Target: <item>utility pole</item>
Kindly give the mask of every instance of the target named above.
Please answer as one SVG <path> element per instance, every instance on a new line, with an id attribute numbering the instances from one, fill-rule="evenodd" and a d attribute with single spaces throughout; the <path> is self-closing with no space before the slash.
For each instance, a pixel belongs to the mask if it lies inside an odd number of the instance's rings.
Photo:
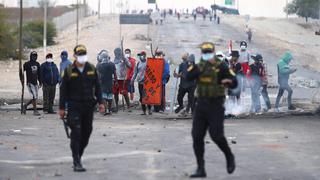
<path id="1" fill-rule="evenodd" d="M 48 0 L 44 0 L 44 26 L 43 33 L 44 31 L 43 36 L 43 43 L 44 57 L 46 56 L 47 46 L 47 12 Z"/>
<path id="2" fill-rule="evenodd" d="M 101 9 L 101 2 L 102 1 L 98 0 L 98 17 L 100 20 L 101 16 L 100 12 L 101 13 L 100 9 L 101 11 L 100 7 Z"/>
<path id="3" fill-rule="evenodd" d="M 19 76 L 22 87 L 21 100 L 21 114 L 23 113 L 24 103 L 24 73 L 22 67 L 22 53 L 23 49 L 22 44 L 22 34 L 23 18 L 23 0 L 20 0 L 20 14 L 19 31 Z"/>
<path id="4" fill-rule="evenodd" d="M 85 0 L 83 0 L 84 8 L 85 13 L 84 11 L 85 14 L 85 18 L 87 15 L 87 1 Z"/>
<path id="5" fill-rule="evenodd" d="M 76 45 L 78 45 L 79 35 L 79 0 L 77 0 L 77 4 L 76 15 Z"/>

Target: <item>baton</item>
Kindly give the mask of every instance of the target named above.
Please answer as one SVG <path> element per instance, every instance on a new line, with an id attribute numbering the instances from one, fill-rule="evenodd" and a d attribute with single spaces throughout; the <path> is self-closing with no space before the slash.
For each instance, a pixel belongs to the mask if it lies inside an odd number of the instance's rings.
<path id="1" fill-rule="evenodd" d="M 68 118 L 63 117 L 65 118 L 62 118 L 63 123 L 66 134 L 68 139 L 70 139 L 69 130 L 66 119 Z"/>

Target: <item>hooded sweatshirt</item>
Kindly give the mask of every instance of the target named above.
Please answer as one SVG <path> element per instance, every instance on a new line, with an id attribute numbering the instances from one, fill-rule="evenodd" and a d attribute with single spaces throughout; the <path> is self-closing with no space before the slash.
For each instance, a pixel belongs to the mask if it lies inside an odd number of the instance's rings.
<path id="1" fill-rule="evenodd" d="M 277 63 L 278 69 L 278 82 L 280 86 L 284 85 L 288 85 L 289 75 L 295 72 L 294 69 L 291 68 L 289 64 L 293 58 L 291 53 L 290 52 L 286 52 L 280 60 L 278 64 Z"/>
<path id="2" fill-rule="evenodd" d="M 99 77 L 101 84 L 101 88 L 103 93 L 112 93 L 113 81 L 113 79 L 117 80 L 117 77 L 113 77 L 113 74 L 114 76 L 116 70 L 115 65 L 114 63 L 110 61 L 110 57 L 106 54 L 102 54 L 99 59 L 101 58 L 101 63 L 97 66 L 97 70 L 99 75 Z"/>
<path id="3" fill-rule="evenodd" d="M 123 57 L 121 48 L 116 48 L 114 51 L 115 57 L 114 62 L 116 69 L 117 79 L 120 80 L 126 80 L 127 76 L 127 69 L 130 68 L 131 68 L 131 64 L 129 60 L 127 58 Z"/>
<path id="4" fill-rule="evenodd" d="M 186 78 L 187 70 L 189 66 L 193 64 L 194 66 L 195 62 L 195 58 L 194 54 L 191 54 L 187 59 L 187 60 L 181 63 L 179 67 L 179 74 L 182 74 L 182 76 L 180 80 L 180 83 L 179 87 L 182 88 L 187 88 L 194 87 L 196 86 L 196 82 L 195 80 L 191 81 L 188 81 Z"/>
<path id="5" fill-rule="evenodd" d="M 72 62 L 68 59 L 68 55 L 67 51 L 64 51 L 60 54 L 62 54 L 60 65 L 60 76 L 61 74 L 65 69 L 66 68 L 70 65 L 72 65 Z"/>

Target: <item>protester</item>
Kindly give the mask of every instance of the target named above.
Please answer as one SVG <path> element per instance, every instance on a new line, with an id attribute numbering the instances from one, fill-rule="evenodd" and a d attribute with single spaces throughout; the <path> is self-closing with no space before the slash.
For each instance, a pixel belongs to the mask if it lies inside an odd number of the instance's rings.
<path id="1" fill-rule="evenodd" d="M 162 90 L 161 101 L 161 105 L 159 106 L 154 106 L 155 110 L 155 112 L 163 111 L 163 112 L 165 111 L 166 103 L 166 97 L 165 99 L 166 92 L 165 94 L 166 89 L 166 85 L 169 81 L 170 77 L 170 66 L 168 62 L 165 58 L 165 53 L 164 55 L 163 51 L 157 51 L 155 54 L 156 58 L 163 58 L 164 62 L 164 68 L 162 78 Z"/>
<path id="2" fill-rule="evenodd" d="M 68 52 L 66 51 L 62 51 L 60 56 L 61 60 L 60 65 L 60 78 L 61 76 L 61 75 L 63 72 L 68 66 L 72 65 L 72 63 L 68 58 Z"/>
<path id="3" fill-rule="evenodd" d="M 236 104 L 240 105 L 241 89 L 242 85 L 241 87 L 242 80 L 241 82 L 243 75 L 242 67 L 241 65 L 238 61 L 239 57 L 239 51 L 233 51 L 231 52 L 230 69 L 232 69 L 236 75 L 236 77 L 238 81 L 238 85 L 236 88 L 232 89 L 228 89 L 228 93 L 229 97 L 233 102 L 235 104 Z"/>
<path id="4" fill-rule="evenodd" d="M 215 48 L 213 43 L 206 42 L 201 45 L 201 50 L 202 54 L 200 62 L 196 65 L 192 65 L 188 68 L 187 79 L 190 80 L 197 80 L 197 98 L 198 98 L 193 118 L 192 133 L 193 143 L 193 147 L 197 162 L 197 169 L 194 173 L 190 175 L 190 178 L 195 178 L 206 177 L 205 162 L 204 156 L 205 148 L 205 144 L 204 142 L 205 136 L 208 130 L 212 140 L 213 140 L 224 154 L 227 162 L 227 171 L 229 174 L 233 173 L 236 167 L 235 162 L 235 158 L 229 146 L 226 138 L 224 134 L 224 115 L 225 87 L 232 88 L 237 87 L 237 81 L 234 73 L 228 67 L 225 63 L 220 61 L 215 58 Z"/>
<path id="5" fill-rule="evenodd" d="M 71 129 L 70 144 L 73 160 L 73 170 L 76 172 L 81 172 L 86 171 L 81 162 L 82 156 L 87 145 L 88 145 L 90 136 L 92 132 L 92 127 L 94 112 L 94 107 L 97 102 L 99 103 L 99 110 L 102 114 L 105 110 L 102 99 L 100 83 L 98 77 L 96 69 L 93 65 L 88 62 L 87 51 L 85 45 L 77 45 L 74 49 L 74 56 L 76 59 L 74 63 L 65 70 L 62 76 L 62 82 L 60 87 L 60 91 L 59 114 L 61 119 L 66 119 L 65 107 L 68 100 L 68 107 L 67 124 Z"/>
<path id="6" fill-rule="evenodd" d="M 261 78 L 262 76 L 263 71 L 263 67 L 261 63 L 260 64 L 260 59 L 262 59 L 261 55 L 256 55 L 258 56 L 252 56 L 253 60 L 254 58 L 254 63 L 250 65 L 250 74 L 251 90 L 252 108 L 252 112 L 259 114 L 261 110 L 260 95 L 260 90 L 262 86 Z"/>
<path id="7" fill-rule="evenodd" d="M 191 113 L 193 110 L 193 105 L 195 88 L 196 84 L 194 80 L 192 81 L 188 81 L 186 78 L 187 70 L 192 60 L 188 61 L 189 55 L 190 54 L 186 53 L 182 55 L 182 61 L 183 61 L 179 66 L 179 71 L 178 73 L 174 72 L 174 77 L 180 78 L 180 82 L 179 87 L 177 99 L 179 106 L 175 109 L 175 113 L 179 113 L 184 107 L 183 103 L 183 99 L 186 93 L 188 93 L 188 104 L 186 110 L 187 114 L 191 108 Z M 194 54 L 193 57 L 194 59 Z"/>
<path id="8" fill-rule="evenodd" d="M 131 80 L 133 76 L 134 71 L 136 63 L 136 59 L 134 59 L 131 55 L 131 51 L 130 49 L 126 49 L 125 52 L 125 56 L 129 61 L 131 63 L 131 67 L 127 70 L 127 77 L 126 77 L 128 88 L 128 92 L 130 95 L 130 100 L 133 101 L 134 97 L 135 90 L 134 85 L 135 84 L 131 84 Z"/>
<path id="9" fill-rule="evenodd" d="M 148 114 L 151 115 L 152 113 L 151 109 L 151 105 L 147 105 L 147 108 L 146 105 L 142 103 L 144 102 L 141 100 L 145 97 L 146 93 L 144 88 L 145 74 L 147 62 L 146 56 L 146 52 L 144 51 L 143 51 L 138 54 L 139 61 L 140 60 L 137 64 L 134 71 L 131 81 L 132 87 L 136 79 L 138 83 L 139 95 L 140 96 L 139 100 L 141 104 L 143 113 L 140 115 L 146 115 L 146 111 L 148 107 Z"/>
<path id="10" fill-rule="evenodd" d="M 53 54 L 49 53 L 46 56 L 46 60 L 45 62 L 41 64 L 40 68 L 41 80 L 43 87 L 43 111 L 46 113 L 53 114 L 57 113 L 53 110 L 54 101 L 56 92 L 56 85 L 60 82 L 60 78 L 59 71 L 53 59 Z"/>
<path id="11" fill-rule="evenodd" d="M 278 69 L 278 77 L 279 91 L 276 100 L 275 107 L 275 111 L 278 112 L 279 112 L 279 105 L 281 97 L 282 97 L 285 90 L 288 92 L 288 99 L 287 97 L 288 103 L 288 109 L 290 110 L 294 110 L 297 108 L 292 105 L 292 97 L 293 91 L 289 84 L 289 79 L 291 74 L 296 72 L 298 70 L 290 67 L 290 62 L 292 61 L 293 57 L 291 53 L 292 52 L 286 52 L 281 59 L 277 65 Z"/>
<path id="12" fill-rule="evenodd" d="M 102 50 L 98 56 L 98 60 L 102 63 L 99 63 L 97 67 L 98 75 L 101 84 L 102 98 L 103 98 L 106 111 L 105 110 L 104 115 L 112 114 L 112 108 L 113 94 L 112 92 L 114 81 L 116 82 L 117 80 L 116 72 L 116 68 L 114 63 L 110 61 L 110 57 L 108 51 L 104 50 Z"/>
<path id="13" fill-rule="evenodd" d="M 115 59 L 114 57 L 115 68 L 116 66 L 117 81 L 115 81 L 115 83 L 113 87 L 113 93 L 115 98 L 116 110 L 117 112 L 119 108 L 118 102 L 119 104 L 119 93 L 122 94 L 125 101 L 127 105 L 128 110 L 130 111 L 130 102 L 128 94 L 128 87 L 126 79 L 127 75 L 127 70 L 131 68 L 131 64 L 128 58 L 125 58 L 123 55 L 121 48 L 116 48 L 114 51 Z"/>
<path id="14" fill-rule="evenodd" d="M 247 85 L 247 78 L 249 74 L 249 72 L 250 66 L 249 68 L 250 55 L 247 50 L 248 44 L 247 46 L 247 42 L 243 41 L 240 44 L 239 61 L 242 67 L 242 71 L 243 75 L 241 79 L 241 89 L 244 93 L 245 92 Z"/>
<path id="15" fill-rule="evenodd" d="M 30 59 L 28 62 L 24 63 L 23 68 L 25 72 L 26 70 L 27 81 L 26 81 L 29 92 L 32 97 L 32 99 L 26 103 L 23 107 L 23 113 L 26 114 L 27 107 L 31 104 L 33 105 L 33 114 L 36 116 L 42 115 L 37 111 L 37 107 L 38 91 L 39 87 L 41 88 L 42 85 L 41 80 L 40 69 L 40 65 L 37 61 L 38 56 L 37 53 L 38 52 L 32 51 L 30 54 Z M 38 83 L 39 81 L 39 85 L 38 87 Z"/>
<path id="16" fill-rule="evenodd" d="M 265 62 L 264 64 L 263 57 L 259 54 L 257 54 L 255 58 L 259 61 L 262 66 L 263 70 L 262 71 L 261 81 L 262 85 L 262 89 L 261 94 L 265 102 L 266 108 L 263 110 L 266 112 L 270 110 L 271 108 L 271 104 L 267 89 L 268 85 L 268 77 L 267 66 Z"/>

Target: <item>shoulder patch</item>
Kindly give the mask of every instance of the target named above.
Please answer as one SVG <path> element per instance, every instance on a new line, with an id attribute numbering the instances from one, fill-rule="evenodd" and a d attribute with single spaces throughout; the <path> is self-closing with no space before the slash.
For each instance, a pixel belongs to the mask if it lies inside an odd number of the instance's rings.
<path id="1" fill-rule="evenodd" d="M 65 71 L 62 71 L 61 76 L 63 78 L 65 74 Z"/>
<path id="2" fill-rule="evenodd" d="M 236 75 L 232 69 L 229 69 L 229 73 L 233 76 L 237 76 Z"/>
<path id="3" fill-rule="evenodd" d="M 78 73 L 72 72 L 74 73 L 71 73 L 70 77 L 78 77 L 79 76 Z"/>
<path id="4" fill-rule="evenodd" d="M 88 70 L 87 75 L 94 75 L 96 73 L 93 71 L 89 71 Z"/>
<path id="5" fill-rule="evenodd" d="M 194 68 L 194 66 L 192 65 L 186 70 L 189 72 L 193 70 Z"/>

